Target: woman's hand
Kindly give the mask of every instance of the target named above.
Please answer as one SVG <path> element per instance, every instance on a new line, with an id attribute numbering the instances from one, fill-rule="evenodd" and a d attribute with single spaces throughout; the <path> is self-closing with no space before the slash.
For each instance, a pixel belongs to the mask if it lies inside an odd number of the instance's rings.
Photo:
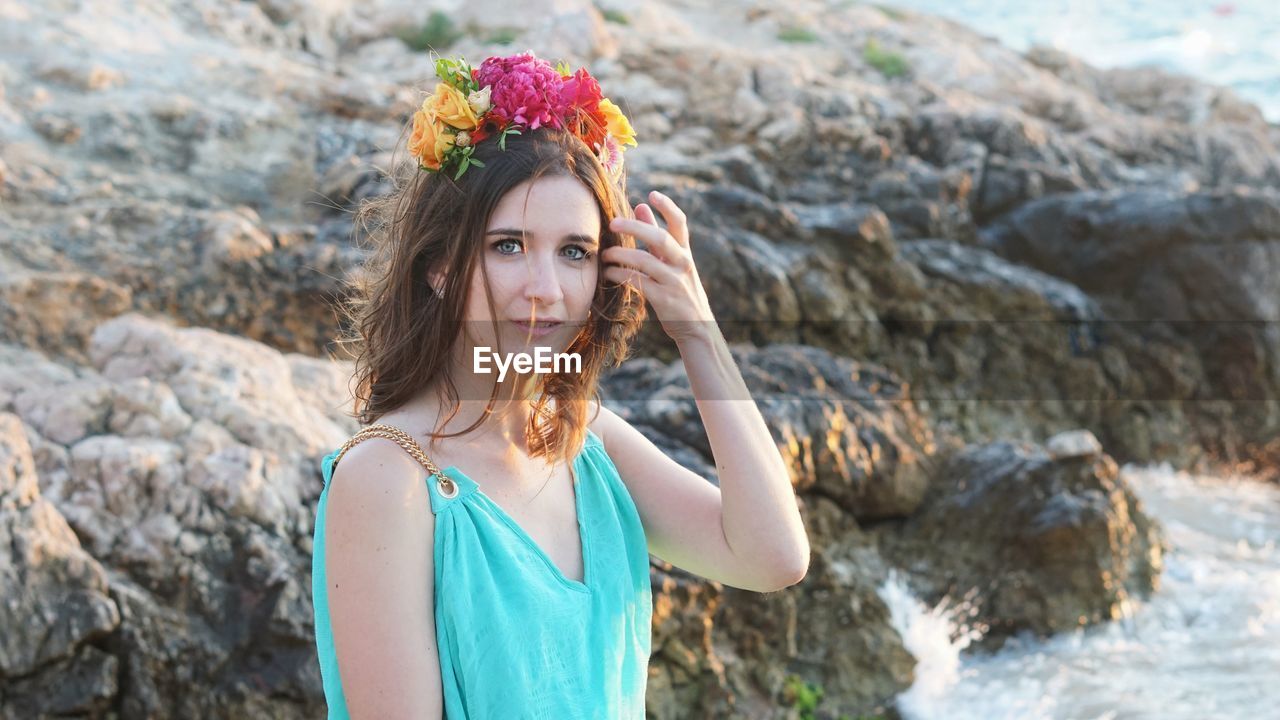
<path id="1" fill-rule="evenodd" d="M 604 272 L 606 278 L 615 282 L 636 284 L 652 306 L 664 330 L 677 344 L 690 339 L 705 339 L 715 327 L 715 319 L 692 257 L 685 213 L 668 197 L 654 190 L 648 197 L 662 213 L 669 229 L 665 230 L 659 226 L 651 208 L 643 202 L 635 207 L 635 219 L 618 217 L 611 220 L 610 229 L 617 233 L 631 235 L 643 242 L 645 249 L 615 246 L 605 249 L 601 255 L 606 264 Z"/>

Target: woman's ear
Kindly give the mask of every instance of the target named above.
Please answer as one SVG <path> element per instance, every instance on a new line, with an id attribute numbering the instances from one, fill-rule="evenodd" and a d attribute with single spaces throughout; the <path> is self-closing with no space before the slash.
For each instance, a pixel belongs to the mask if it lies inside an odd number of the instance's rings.
<path id="1" fill-rule="evenodd" d="M 434 289 L 435 293 L 438 297 L 442 297 L 444 288 L 444 279 L 442 274 L 433 272 L 428 274 L 428 281 Z"/>

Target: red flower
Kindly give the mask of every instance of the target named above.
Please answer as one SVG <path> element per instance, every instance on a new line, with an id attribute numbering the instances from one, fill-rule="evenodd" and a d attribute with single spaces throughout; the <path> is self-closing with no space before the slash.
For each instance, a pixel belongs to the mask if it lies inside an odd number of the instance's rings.
<path id="1" fill-rule="evenodd" d="M 473 145 L 488 137 L 500 134 L 505 130 L 510 123 L 510 119 L 504 116 L 501 110 L 497 108 L 492 108 L 480 118 L 480 122 L 476 128 L 471 131 L 471 140 Z"/>
<path id="2" fill-rule="evenodd" d="M 594 112 L 602 98 L 601 89 L 596 79 L 584 68 L 580 68 L 572 75 L 563 79 L 560 95 L 563 105 L 567 107 L 578 106 L 589 112 Z"/>
<path id="3" fill-rule="evenodd" d="M 599 104 L 602 98 L 602 92 L 597 80 L 584 68 L 579 68 L 573 75 L 565 78 L 561 87 L 561 102 L 564 109 L 566 129 L 578 136 L 591 148 L 596 151 L 603 142 L 607 129 L 607 119 L 599 110 Z"/>

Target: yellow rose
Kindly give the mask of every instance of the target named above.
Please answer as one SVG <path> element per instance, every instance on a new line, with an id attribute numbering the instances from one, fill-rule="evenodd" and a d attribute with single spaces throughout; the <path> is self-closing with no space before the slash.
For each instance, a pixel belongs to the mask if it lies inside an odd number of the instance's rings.
<path id="1" fill-rule="evenodd" d="M 477 117 L 469 102 L 467 95 L 450 85 L 442 82 L 437 84 L 434 92 L 427 100 L 439 120 L 455 128 L 468 130 L 476 128 L 478 122 Z"/>
<path id="2" fill-rule="evenodd" d="M 607 98 L 602 98 L 598 105 L 599 110 L 606 118 L 608 132 L 613 135 L 620 145 L 626 145 L 637 146 L 634 136 L 634 131 L 628 120 L 622 113 L 619 107 Z"/>
<path id="3" fill-rule="evenodd" d="M 408 142 L 408 150 L 414 157 L 418 158 L 421 164 L 433 170 L 439 170 L 445 154 L 454 143 L 454 136 L 444 131 L 443 126 L 436 119 L 434 112 L 424 103 L 423 108 L 413 115 L 414 126 Z"/>

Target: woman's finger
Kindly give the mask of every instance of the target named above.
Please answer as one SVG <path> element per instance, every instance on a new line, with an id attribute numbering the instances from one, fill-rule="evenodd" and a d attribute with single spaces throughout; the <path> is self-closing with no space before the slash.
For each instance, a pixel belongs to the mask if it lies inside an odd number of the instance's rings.
<path id="1" fill-rule="evenodd" d="M 677 206 L 671 198 L 657 191 L 652 191 L 649 198 L 656 203 L 666 222 L 667 230 L 680 246 L 689 248 L 687 217 L 683 210 Z M 651 207 L 648 215 L 653 216 Z"/>
<path id="2" fill-rule="evenodd" d="M 606 279 L 611 281 L 620 285 L 630 285 L 638 289 L 647 294 L 648 290 L 646 286 L 647 282 L 651 282 L 651 278 L 639 271 L 617 266 L 608 266 L 603 273 Z"/>
<path id="3" fill-rule="evenodd" d="M 664 262 L 677 256 L 680 250 L 679 243 L 664 230 L 655 224 L 640 217 L 632 218 L 616 217 L 610 223 L 610 229 L 617 233 L 629 235 L 637 239 L 645 251 Z M 637 209 L 638 215 L 644 211 Z"/>
<path id="4" fill-rule="evenodd" d="M 644 203 L 642 203 L 638 205 L 637 204 L 635 213 L 636 217 L 650 224 L 657 226 L 658 222 L 652 207 Z"/>
<path id="5" fill-rule="evenodd" d="M 626 273 L 639 272 L 655 282 L 670 285 L 676 281 L 676 273 L 672 268 L 660 259 L 644 250 L 616 246 L 605 249 L 604 253 L 606 276 L 609 269 L 614 268 Z"/>

